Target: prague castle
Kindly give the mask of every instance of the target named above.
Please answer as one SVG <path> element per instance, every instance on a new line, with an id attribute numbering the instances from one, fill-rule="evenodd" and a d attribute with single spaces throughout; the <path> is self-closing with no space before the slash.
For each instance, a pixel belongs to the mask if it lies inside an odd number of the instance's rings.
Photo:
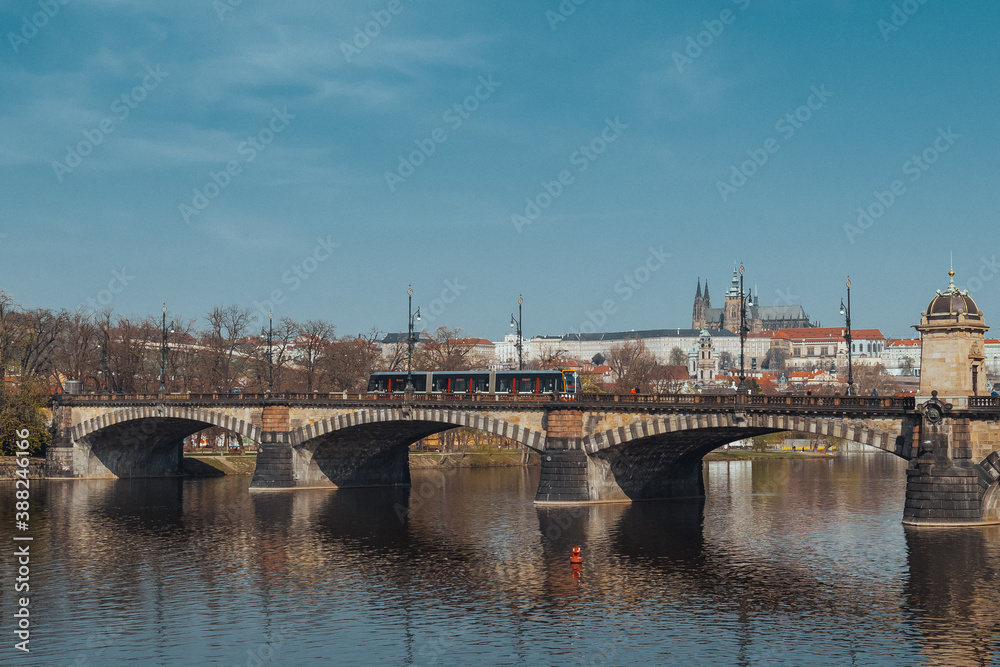
<path id="1" fill-rule="evenodd" d="M 734 267 L 731 286 L 725 294 L 725 302 L 722 308 L 712 308 L 707 279 L 703 294 L 699 278 L 694 303 L 692 321 L 692 329 L 712 328 L 738 333 L 740 321 L 740 286 L 738 269 Z M 807 328 L 813 326 L 801 305 L 773 306 L 759 306 L 759 294 L 754 294 L 747 304 L 747 323 L 750 331 L 755 332 L 793 328 Z"/>

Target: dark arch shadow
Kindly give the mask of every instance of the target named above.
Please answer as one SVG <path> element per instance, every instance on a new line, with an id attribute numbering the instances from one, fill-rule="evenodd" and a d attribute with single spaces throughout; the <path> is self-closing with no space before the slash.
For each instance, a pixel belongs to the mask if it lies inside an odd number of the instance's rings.
<path id="1" fill-rule="evenodd" d="M 183 463 L 183 440 L 193 434 L 215 425 L 199 421 L 169 417 L 154 417 L 121 422 L 92 432 L 78 441 L 90 451 L 83 470 L 77 470 L 78 474 L 88 477 L 104 477 L 131 478 L 180 476 L 185 474 Z"/>
<path id="2" fill-rule="evenodd" d="M 708 453 L 730 442 L 769 433 L 780 432 L 784 429 L 724 427 L 678 431 L 636 439 L 623 444 L 599 450 L 590 456 L 607 468 L 626 497 L 633 500 L 672 498 L 692 498 L 703 497 L 705 493 L 702 471 L 702 459 Z"/>

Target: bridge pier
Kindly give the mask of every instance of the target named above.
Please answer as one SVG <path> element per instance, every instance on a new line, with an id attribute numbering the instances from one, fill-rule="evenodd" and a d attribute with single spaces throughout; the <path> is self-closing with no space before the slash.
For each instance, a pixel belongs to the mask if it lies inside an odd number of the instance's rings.
<path id="1" fill-rule="evenodd" d="M 971 419 L 967 412 L 951 412 L 952 406 L 937 399 L 936 395 L 920 407 L 924 417 L 919 426 L 915 459 L 911 459 L 907 472 L 907 487 L 903 523 L 912 526 L 947 526 L 1000 524 L 1000 454 L 996 453 L 997 430 L 993 421 Z"/>
<path id="2" fill-rule="evenodd" d="M 590 455 L 582 449 L 547 450 L 542 456 L 541 473 L 535 503 L 540 505 L 615 502 L 651 499 L 684 499 L 703 498 L 705 494 L 701 459 L 692 457 L 678 460 L 670 458 L 652 458 L 635 454 L 627 450 L 606 450 Z"/>

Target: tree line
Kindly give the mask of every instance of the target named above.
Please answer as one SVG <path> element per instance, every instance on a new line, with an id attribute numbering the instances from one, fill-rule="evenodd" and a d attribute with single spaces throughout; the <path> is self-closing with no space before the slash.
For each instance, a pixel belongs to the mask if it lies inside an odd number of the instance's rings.
<path id="1" fill-rule="evenodd" d="M 110 309 L 95 313 L 23 309 L 8 295 L 0 291 L 0 363 L 8 375 L 44 379 L 50 386 L 64 389 L 67 381 L 79 382 L 83 391 L 122 393 L 158 393 L 162 382 L 167 392 L 218 393 L 233 392 L 264 393 L 270 381 L 274 392 L 364 392 L 369 374 L 380 362 L 376 331 L 365 335 L 337 337 L 335 325 L 322 319 L 299 321 L 287 316 L 274 321 L 271 345 L 268 341 L 268 320 L 262 322 L 252 308 L 234 305 L 214 307 L 200 319 L 168 320 L 165 337 L 162 317 L 115 314 Z M 165 342 L 167 350 L 164 366 L 162 352 Z"/>

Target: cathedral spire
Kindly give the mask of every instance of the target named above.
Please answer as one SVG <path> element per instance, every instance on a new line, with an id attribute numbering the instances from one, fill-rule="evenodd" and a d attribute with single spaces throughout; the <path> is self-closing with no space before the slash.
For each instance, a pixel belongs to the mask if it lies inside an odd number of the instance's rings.
<path id="1" fill-rule="evenodd" d="M 711 308 L 711 299 L 709 293 L 709 289 L 708 280 L 706 279 L 704 294 L 704 299 L 703 297 L 705 308 Z"/>
<path id="2" fill-rule="evenodd" d="M 726 293 L 726 297 L 732 298 L 733 297 L 739 297 L 740 293 L 739 278 L 738 268 L 736 264 L 734 264 L 734 269 L 732 281 L 730 288 Z"/>
<path id="3" fill-rule="evenodd" d="M 700 277 L 699 276 L 697 285 L 697 289 L 695 297 L 696 300 L 701 299 L 702 295 L 702 293 L 700 281 Z M 706 284 L 706 290 L 707 288 L 707 282 Z"/>

